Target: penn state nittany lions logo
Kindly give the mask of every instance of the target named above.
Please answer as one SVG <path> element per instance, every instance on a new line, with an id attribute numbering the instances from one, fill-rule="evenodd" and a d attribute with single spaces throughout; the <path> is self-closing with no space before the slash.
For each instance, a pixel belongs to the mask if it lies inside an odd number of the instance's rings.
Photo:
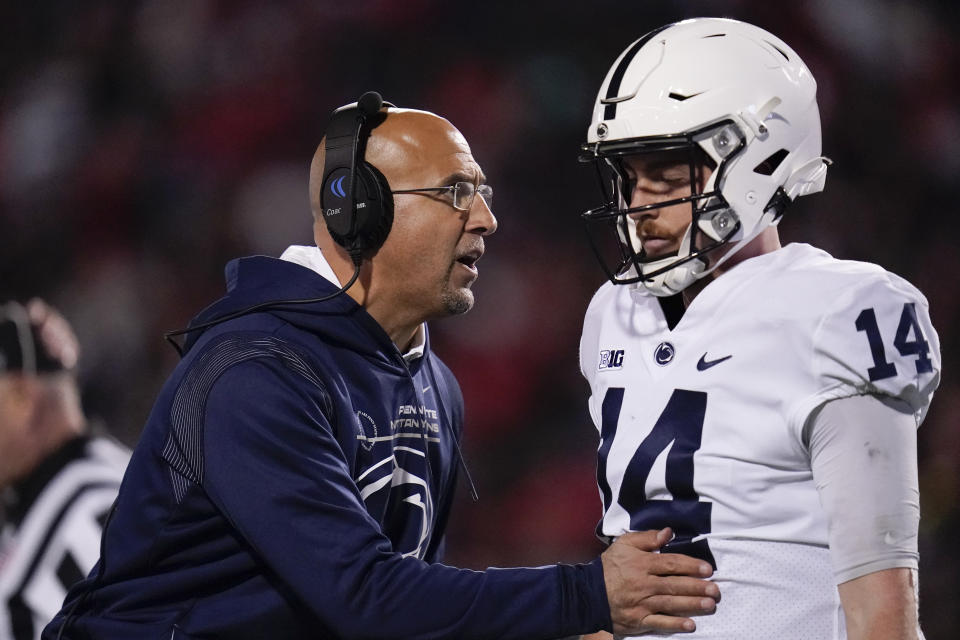
<path id="1" fill-rule="evenodd" d="M 361 497 L 370 513 L 382 522 L 383 531 L 391 541 L 395 550 L 406 556 L 424 558 L 430 543 L 434 520 L 434 500 L 431 492 L 429 466 L 425 453 L 433 443 L 439 443 L 439 428 L 437 411 L 403 404 L 398 410 L 396 420 L 391 420 L 389 427 L 378 428 L 371 416 L 361 411 L 357 411 L 358 427 L 358 439 L 363 448 L 384 456 L 369 466 L 356 480 Z"/>
<path id="2" fill-rule="evenodd" d="M 656 363 L 661 366 L 664 366 L 670 363 L 675 357 L 675 348 L 670 342 L 662 342 L 657 347 L 654 354 L 654 358 Z"/>

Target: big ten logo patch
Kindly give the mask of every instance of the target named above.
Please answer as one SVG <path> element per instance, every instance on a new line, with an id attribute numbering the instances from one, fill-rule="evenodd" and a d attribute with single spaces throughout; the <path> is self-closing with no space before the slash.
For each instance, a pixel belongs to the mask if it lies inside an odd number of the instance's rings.
<path id="1" fill-rule="evenodd" d="M 624 349 L 616 349 L 614 350 L 602 350 L 600 353 L 599 370 L 609 370 L 622 368 L 624 357 Z"/>

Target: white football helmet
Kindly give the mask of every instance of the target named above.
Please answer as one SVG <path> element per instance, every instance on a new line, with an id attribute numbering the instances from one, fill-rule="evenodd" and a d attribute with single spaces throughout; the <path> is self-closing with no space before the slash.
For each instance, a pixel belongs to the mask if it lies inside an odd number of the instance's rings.
<path id="1" fill-rule="evenodd" d="M 829 160 L 821 156 L 821 135 L 815 80 L 799 56 L 779 38 L 755 26 L 731 19 L 698 18 L 667 25 L 640 38 L 618 57 L 601 86 L 580 160 L 596 163 L 606 203 L 584 213 L 593 247 L 608 277 L 616 284 L 640 282 L 656 296 L 673 295 L 716 268 L 767 227 L 778 223 L 788 204 L 797 197 L 823 190 Z M 664 202 L 629 208 L 631 186 L 621 163 L 625 156 L 678 149 L 689 149 L 692 184 L 697 162 L 715 167 L 702 193 Z M 676 255 L 647 261 L 628 214 L 683 203 L 690 203 L 693 218 Z M 619 254 L 612 266 L 604 256 L 595 232 L 598 227 L 615 238 Z M 705 254 L 727 244 L 732 248 L 709 267 Z"/>

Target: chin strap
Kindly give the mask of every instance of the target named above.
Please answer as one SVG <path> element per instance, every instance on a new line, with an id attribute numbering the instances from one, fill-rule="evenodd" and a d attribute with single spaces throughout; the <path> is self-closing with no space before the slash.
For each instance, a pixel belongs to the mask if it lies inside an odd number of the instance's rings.
<path id="1" fill-rule="evenodd" d="M 671 270 L 665 274 L 664 285 L 669 291 L 668 296 L 681 291 L 695 282 L 706 269 L 706 265 L 699 259 L 694 259 L 687 263 L 679 266 Z"/>
<path id="2" fill-rule="evenodd" d="M 642 280 L 634 286 L 641 286 L 655 296 L 662 297 L 673 295 L 681 291 L 695 281 L 706 270 L 706 263 L 699 257 L 677 266 L 651 279 Z M 689 256 L 692 243 L 692 225 L 686 229 L 677 254 L 644 263 L 643 270 L 649 273 L 664 268 Z"/>

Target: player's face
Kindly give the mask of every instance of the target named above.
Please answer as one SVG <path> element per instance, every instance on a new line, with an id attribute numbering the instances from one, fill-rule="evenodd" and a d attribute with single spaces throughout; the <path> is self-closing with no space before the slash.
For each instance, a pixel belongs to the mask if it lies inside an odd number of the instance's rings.
<path id="1" fill-rule="evenodd" d="M 450 193 L 394 194 L 395 212 L 393 225 L 387 240 L 372 261 L 380 282 L 394 289 L 388 293 L 395 301 L 394 308 L 406 309 L 423 319 L 467 312 L 475 302 L 471 288 L 479 274 L 476 263 L 484 251 L 484 238 L 497 230 L 497 220 L 481 196 L 475 196 L 468 211 L 455 209 Z M 421 112 L 391 114 L 382 126 L 384 130 L 376 140 L 372 137 L 367 156 L 384 157 L 377 165 L 388 179 L 392 190 L 442 187 L 465 181 L 475 185 L 484 184 L 486 179 L 463 136 L 447 121 L 434 115 Z M 395 129 L 402 126 L 402 135 L 395 136 Z"/>
<path id="2" fill-rule="evenodd" d="M 632 185 L 629 207 L 637 207 L 676 199 L 691 195 L 692 189 L 689 153 L 681 150 L 628 156 L 624 161 L 623 165 Z M 679 249 L 683 236 L 691 222 L 692 209 L 688 202 L 666 207 L 653 209 L 639 213 L 629 214 L 636 224 L 634 232 L 648 259 L 655 259 L 676 253 Z M 712 170 L 699 162 L 693 177 L 699 184 L 697 191 L 701 193 Z"/>

